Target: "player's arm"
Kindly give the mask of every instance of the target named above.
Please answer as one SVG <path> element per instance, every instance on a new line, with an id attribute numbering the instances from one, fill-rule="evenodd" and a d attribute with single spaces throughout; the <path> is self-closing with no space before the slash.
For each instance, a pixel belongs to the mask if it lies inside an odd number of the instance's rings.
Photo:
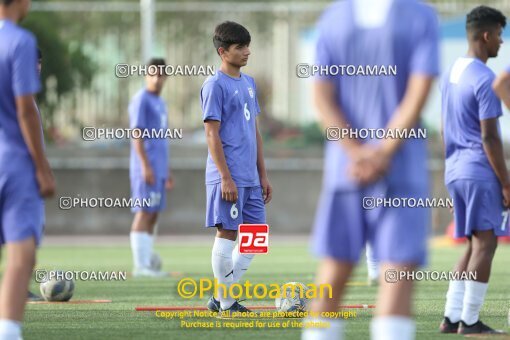
<path id="1" fill-rule="evenodd" d="M 238 195 L 237 187 L 231 176 L 226 160 L 221 139 L 219 133 L 221 122 L 214 120 L 205 120 L 204 123 L 207 143 L 211 157 L 215 164 L 220 174 L 221 178 L 222 199 L 231 202 L 237 201 Z"/>
<path id="2" fill-rule="evenodd" d="M 480 120 L 483 147 L 490 164 L 496 175 L 503 189 L 504 203 L 505 207 L 510 208 L 510 182 L 504 156 L 502 140 L 499 135 L 498 128 L 498 118 L 489 118 L 491 119 Z"/>
<path id="3" fill-rule="evenodd" d="M 416 127 L 420 119 L 422 110 L 428 97 L 434 79 L 438 72 L 439 66 L 439 60 L 438 45 L 439 37 L 437 16 L 433 10 L 427 9 L 431 12 L 424 14 L 425 23 L 424 28 L 416 31 L 416 42 L 413 48 L 413 52 L 409 59 L 410 75 L 407 80 L 406 90 L 403 97 L 387 125 L 386 129 L 408 130 Z M 390 138 L 382 141 L 380 150 L 383 156 L 390 159 L 398 150 L 404 141 L 403 139 L 394 139 Z"/>
<path id="4" fill-rule="evenodd" d="M 169 169 L 168 177 L 165 183 L 165 189 L 168 190 L 172 190 L 174 186 L 174 181 L 172 171 Z"/>
<path id="5" fill-rule="evenodd" d="M 440 132 L 441 140 L 443 147 L 443 158 L 446 159 L 446 146 L 444 138 L 444 128 L 443 119 L 441 118 Z M 450 207 L 449 209 L 450 213 L 454 214 L 454 210 L 453 207 Z"/>
<path id="6" fill-rule="evenodd" d="M 264 203 L 268 203 L 271 202 L 273 189 L 268 179 L 265 164 L 263 153 L 263 141 L 259 129 L 258 124 L 258 120 L 256 120 L 256 129 L 257 151 L 257 166 L 261 185 L 263 192 Z"/>
<path id="7" fill-rule="evenodd" d="M 430 92 L 434 77 L 429 75 L 415 74 L 410 76 L 405 94 L 399 106 L 397 107 L 396 112 L 392 117 L 387 126 L 386 129 L 397 130 L 408 130 L 416 127 L 420 119 L 422 110 Z M 392 157 L 402 144 L 404 140 L 396 138 L 394 139 L 388 138 L 383 141 L 381 145 L 381 149 L 388 157 Z"/>
<path id="8" fill-rule="evenodd" d="M 385 128 L 388 130 L 408 130 L 416 127 L 421 117 L 421 113 L 430 91 L 435 76 L 417 73 L 411 75 L 408 81 L 406 90 L 403 98 L 392 117 Z M 351 173 L 360 183 L 365 184 L 371 183 L 384 175 L 388 168 L 393 155 L 397 152 L 404 141 L 403 139 L 396 139 L 389 138 L 382 140 L 377 147 L 371 145 L 367 145 L 357 152 L 355 166 L 352 167 Z"/>
<path id="9" fill-rule="evenodd" d="M 510 109 L 510 73 L 506 71 L 503 71 L 502 73 L 497 76 L 493 83 L 493 88 L 498 97 L 500 98 L 508 109 Z"/>
<path id="10" fill-rule="evenodd" d="M 130 104 L 130 128 L 139 132 L 140 138 L 133 138 L 132 145 L 137 156 L 139 158 L 142 169 L 142 176 L 146 184 L 153 185 L 155 182 L 154 173 L 145 149 L 143 135 L 141 130 L 146 129 L 148 125 L 147 120 L 147 105 L 146 100 L 142 97 L 136 97 Z"/>
<path id="11" fill-rule="evenodd" d="M 42 141 L 43 137 L 41 131 L 41 122 L 35 103 L 34 97 L 30 94 L 16 97 L 16 102 L 17 116 L 21 132 L 35 166 L 36 172 L 36 176 L 39 187 L 40 193 L 42 197 L 49 197 L 53 195 L 55 191 L 55 183 L 54 178 L 43 148 Z"/>
<path id="12" fill-rule="evenodd" d="M 314 104 L 318 112 L 320 122 L 325 129 L 330 128 L 346 129 L 350 127 L 346 120 L 343 112 L 337 103 L 335 91 L 335 86 L 332 82 L 325 80 L 322 80 L 313 82 L 313 98 Z M 345 138 L 347 139 L 341 138 L 338 141 L 348 154 L 351 155 L 355 154 L 361 145 L 357 139 Z"/>
<path id="13" fill-rule="evenodd" d="M 325 128 L 349 129 L 350 127 L 341 108 L 337 103 L 335 85 L 329 81 L 322 80 L 314 82 L 313 91 L 314 102 L 318 112 L 320 121 Z M 377 172 L 370 169 L 373 158 L 373 153 L 367 156 L 365 151 L 372 151 L 372 149 L 364 148 L 362 143 L 356 138 L 340 138 L 338 141 L 339 145 L 345 150 L 350 160 L 348 171 L 349 175 L 358 182 L 362 184 L 369 181 Z"/>
<path id="14" fill-rule="evenodd" d="M 439 67 L 439 60 L 438 45 L 439 37 L 437 16 L 432 9 L 428 9 L 429 13 L 424 13 L 423 17 L 425 21 L 423 26 L 416 30 L 416 38 L 414 42 L 413 51 L 408 61 L 410 74 L 403 97 L 387 125 L 385 129 L 398 129 L 407 130 L 415 128 L 421 117 L 421 112 L 430 92 L 433 80 L 438 73 Z M 360 166 L 360 161 L 356 167 L 358 181 L 362 183 L 369 183 L 375 181 L 386 172 L 393 156 L 399 149 L 404 141 L 401 139 L 385 139 L 375 148 L 371 145 L 366 145 L 359 154 L 358 160 L 369 160 L 370 167 Z"/>
<path id="15" fill-rule="evenodd" d="M 133 146 L 137 155 L 140 159 L 142 165 L 142 169 L 144 181 L 152 186 L 155 182 L 154 174 L 144 146 L 144 141 L 141 137 L 133 140 Z"/>

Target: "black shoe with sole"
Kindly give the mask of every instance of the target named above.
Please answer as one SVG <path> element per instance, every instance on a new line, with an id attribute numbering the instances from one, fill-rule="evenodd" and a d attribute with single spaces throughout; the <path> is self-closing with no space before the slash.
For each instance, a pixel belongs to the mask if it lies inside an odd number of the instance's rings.
<path id="1" fill-rule="evenodd" d="M 506 334 L 506 333 L 500 330 L 495 330 L 488 326 L 483 323 L 479 320 L 475 323 L 471 325 L 466 325 L 461 319 L 460 324 L 458 330 L 458 334 L 464 334 L 462 335 L 471 334 Z"/>
<path id="2" fill-rule="evenodd" d="M 33 293 L 29 291 L 28 290 L 28 295 L 27 300 L 30 301 L 44 301 L 44 299 L 40 296 Z"/>
<path id="3" fill-rule="evenodd" d="M 448 317 L 444 317 L 444 318 L 440 325 L 439 329 L 440 333 L 450 334 L 453 333 L 457 333 L 458 331 L 459 326 L 460 322 L 451 322 L 449 318 Z"/>
<path id="4" fill-rule="evenodd" d="M 207 307 L 209 311 L 215 312 L 219 312 L 220 310 L 220 301 L 215 299 L 214 296 L 211 296 L 207 303 Z"/>
<path id="5" fill-rule="evenodd" d="M 238 303 L 240 302 L 236 301 L 235 301 L 231 307 L 227 309 L 223 310 L 224 309 L 220 309 L 220 313 L 218 315 L 219 318 L 245 318 L 249 316 L 248 314 L 253 312 L 244 306 Z"/>

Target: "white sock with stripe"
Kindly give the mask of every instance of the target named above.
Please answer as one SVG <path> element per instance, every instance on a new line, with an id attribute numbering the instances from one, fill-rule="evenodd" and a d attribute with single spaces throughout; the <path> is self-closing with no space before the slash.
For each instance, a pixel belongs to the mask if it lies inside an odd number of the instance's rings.
<path id="1" fill-rule="evenodd" d="M 254 257 L 254 254 L 240 254 L 238 249 L 238 245 L 237 243 L 232 253 L 233 265 L 233 283 L 239 282 L 242 277 L 247 270 L 251 263 Z"/>
<path id="2" fill-rule="evenodd" d="M 226 292 L 220 286 L 217 293 L 222 310 L 230 308 L 235 301 L 232 297 L 228 296 L 228 290 L 233 281 L 233 267 L 232 252 L 236 242 L 227 239 L 215 237 L 215 239 L 212 250 L 212 259 L 211 257 L 213 273 L 219 284 L 224 284 Z"/>

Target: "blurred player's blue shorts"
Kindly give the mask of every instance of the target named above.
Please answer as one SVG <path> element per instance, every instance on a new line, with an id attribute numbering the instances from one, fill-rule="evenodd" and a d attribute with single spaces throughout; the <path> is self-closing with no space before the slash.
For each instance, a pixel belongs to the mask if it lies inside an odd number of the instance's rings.
<path id="1" fill-rule="evenodd" d="M 166 179 L 162 178 L 157 179 L 153 185 L 148 185 L 142 177 L 133 177 L 129 180 L 131 181 L 131 198 L 140 202 L 144 202 L 144 200 L 149 200 L 150 205 L 134 206 L 130 209 L 134 213 L 141 211 L 148 212 L 159 212 L 165 209 L 166 203 L 166 196 L 165 183 Z"/>
<path id="2" fill-rule="evenodd" d="M 501 185 L 495 181 L 486 181 L 459 179 L 448 184 L 447 188 L 454 203 L 455 237 L 471 236 L 474 231 L 479 231 L 494 230 L 495 236 L 508 236 L 508 227 L 506 222 L 503 226 L 503 211 L 504 213 L 502 190 Z"/>
<path id="3" fill-rule="evenodd" d="M 262 186 L 250 187 L 238 187 L 238 200 L 234 203 L 223 200 L 221 196 L 221 183 L 206 186 L 207 195 L 206 210 L 206 216 L 205 227 L 216 227 L 220 224 L 224 229 L 231 230 L 238 230 L 238 226 L 243 223 L 260 224 L 266 224 L 265 206 L 263 199 Z"/>
<path id="4" fill-rule="evenodd" d="M 40 195 L 38 186 L 35 176 L 25 172 L 11 173 L 4 171 L 0 171 L 0 243 L 2 244 L 27 240 L 33 236 L 38 246 L 43 235 L 45 215 L 43 198 Z"/>
<path id="5" fill-rule="evenodd" d="M 430 213 L 429 209 L 421 207 L 395 207 L 373 206 L 369 209 L 364 208 L 364 198 L 427 198 L 428 193 L 426 185 L 413 186 L 391 185 L 382 182 L 360 189 L 336 191 L 323 188 L 316 213 L 312 244 L 313 252 L 320 257 L 330 257 L 343 262 L 355 263 L 359 260 L 361 252 L 367 241 L 373 246 L 375 258 L 382 262 L 398 264 L 411 264 L 422 265 L 426 263 Z"/>

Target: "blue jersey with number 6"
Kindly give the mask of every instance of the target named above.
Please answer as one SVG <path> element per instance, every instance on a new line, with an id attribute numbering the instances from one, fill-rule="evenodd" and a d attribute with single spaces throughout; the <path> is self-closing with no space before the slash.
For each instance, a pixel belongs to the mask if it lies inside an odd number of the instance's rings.
<path id="1" fill-rule="evenodd" d="M 221 125 L 219 132 L 228 168 L 234 181 L 238 187 L 251 187 L 260 185 L 257 163 L 256 117 L 260 111 L 257 99 L 255 82 L 251 77 L 241 73 L 240 78 L 234 78 L 218 70 L 215 75 L 208 78 L 204 83 L 201 90 L 201 102 L 204 121 L 210 120 L 219 121 Z M 216 184 L 221 182 L 221 177 L 209 151 L 206 169 L 206 184 Z"/>

